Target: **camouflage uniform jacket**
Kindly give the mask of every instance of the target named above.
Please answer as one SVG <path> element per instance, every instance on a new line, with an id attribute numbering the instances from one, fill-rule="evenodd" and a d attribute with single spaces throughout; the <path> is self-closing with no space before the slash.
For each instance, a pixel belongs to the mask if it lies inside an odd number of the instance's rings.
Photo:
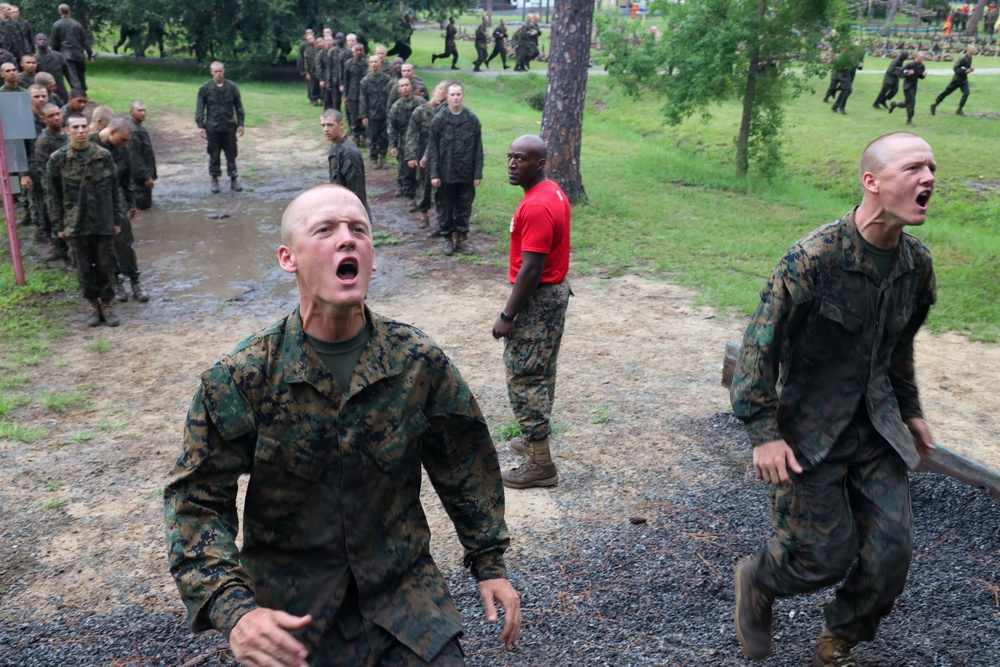
<path id="1" fill-rule="evenodd" d="M 304 41 L 300 43 L 298 53 L 299 57 L 297 61 L 297 65 L 298 73 L 303 76 L 307 74 L 312 75 L 315 71 L 316 48 Z"/>
<path id="2" fill-rule="evenodd" d="M 87 149 L 77 151 L 67 144 L 53 153 L 47 163 L 45 193 L 47 210 L 55 231 L 65 231 L 67 236 L 101 235 L 113 236 L 115 223 L 126 215 L 125 205 L 116 181 L 116 169 L 114 160 L 108 151 L 92 143 Z"/>
<path id="3" fill-rule="evenodd" d="M 481 23 L 477 28 L 475 32 L 475 37 L 474 46 L 477 48 L 481 48 L 486 49 L 488 45 L 488 26 Z"/>
<path id="4" fill-rule="evenodd" d="M 149 179 L 157 179 L 157 173 L 155 156 L 149 134 L 143 125 L 131 118 L 130 123 L 132 127 L 132 138 L 129 144 L 129 148 L 132 158 L 131 175 L 134 181 L 145 181 Z"/>
<path id="5" fill-rule="evenodd" d="M 504 497 L 496 452 L 479 406 L 453 363 L 425 334 L 408 325 L 381 318 L 365 308 L 370 340 L 362 352 L 345 396 L 305 338 L 298 310 L 238 344 L 234 351 L 204 373 L 188 414 L 182 453 L 168 479 L 164 497 L 170 565 L 195 633 L 214 627 L 227 635 L 242 615 L 258 606 L 314 615 L 312 624 L 296 635 L 310 650 L 310 658 L 336 655 L 341 640 L 331 628 L 352 580 L 357 584 L 360 612 L 428 661 L 461 629 L 459 616 L 429 549 L 429 530 L 420 501 L 422 465 L 456 527 L 465 550 L 464 563 L 478 580 L 507 577 L 503 554 L 509 543 L 504 517 Z M 236 499 L 238 477 L 250 473 L 244 508 L 242 551 L 234 543 L 238 527 Z"/>
<path id="6" fill-rule="evenodd" d="M 26 90 L 29 87 L 34 84 L 35 75 L 24 72 L 19 72 L 17 79 L 18 86 Z"/>
<path id="7" fill-rule="evenodd" d="M 10 88 L 5 82 L 3 85 L 0 85 L 0 93 L 9 93 L 18 92 L 22 93 L 27 92 L 27 89 L 19 86 L 14 88 Z"/>
<path id="8" fill-rule="evenodd" d="M 379 120 L 387 118 L 388 106 L 388 78 L 384 73 L 374 76 L 370 73 L 360 81 L 360 96 L 359 117 Z"/>
<path id="9" fill-rule="evenodd" d="M 358 196 L 368 212 L 369 220 L 371 220 L 371 212 L 367 202 L 366 191 L 365 170 L 363 158 L 355 142 L 345 136 L 340 142 L 331 145 L 328 154 L 329 182 L 344 186 Z"/>
<path id="10" fill-rule="evenodd" d="M 66 59 L 79 62 L 85 62 L 88 57 L 93 58 L 93 53 L 89 38 L 82 24 L 71 18 L 61 18 L 54 23 L 49 38 L 49 45 L 51 49 L 62 53 Z"/>
<path id="11" fill-rule="evenodd" d="M 445 103 L 441 112 L 435 114 L 431 120 L 428 141 L 428 168 L 431 180 L 440 178 L 443 183 L 467 183 L 482 179 L 483 151 L 480 120 L 465 106 L 459 114 L 453 114 Z"/>
<path id="12" fill-rule="evenodd" d="M 324 63 L 324 68 L 321 74 L 322 78 L 333 91 L 341 85 L 342 61 L 336 46 L 326 51 L 326 57 Z"/>
<path id="13" fill-rule="evenodd" d="M 368 68 L 367 63 L 363 60 L 357 60 L 352 58 L 345 66 L 344 73 L 345 94 L 348 99 L 353 101 L 361 99 L 361 83 L 368 73 Z"/>
<path id="14" fill-rule="evenodd" d="M 402 160 L 405 148 L 408 127 L 414 110 L 419 106 L 427 102 L 423 97 L 411 96 L 410 100 L 398 99 L 389 110 L 388 121 L 388 127 L 389 147 L 398 149 L 399 153 L 398 158 Z"/>
<path id="15" fill-rule="evenodd" d="M 317 79 L 317 86 L 320 81 L 326 81 L 327 79 L 329 66 L 329 52 L 324 48 L 319 47 L 314 49 L 315 54 L 314 56 L 313 73 Z"/>
<path id="16" fill-rule="evenodd" d="M 913 339 L 937 296 L 930 252 L 910 234 L 902 234 L 889 277 L 884 281 L 864 247 L 852 213 L 811 233 L 793 245 L 779 263 L 762 293 L 760 302 L 745 333 L 731 391 L 734 413 L 745 423 L 753 446 L 781 438 L 814 465 L 823 460 L 864 401 L 873 425 L 912 469 L 920 460 L 903 420 L 922 416 L 914 371 Z"/>
<path id="17" fill-rule="evenodd" d="M 428 102 L 417 107 L 412 113 L 406 136 L 404 154 L 406 160 L 420 160 L 426 152 L 430 126 L 430 122 L 436 112 L 447 105 L 439 105 L 435 107 L 431 107 Z"/>
<path id="18" fill-rule="evenodd" d="M 69 139 L 68 135 L 64 132 L 58 134 L 54 134 L 46 127 L 39 136 L 35 143 L 34 151 L 29 159 L 29 163 L 31 171 L 43 177 L 46 172 L 46 167 L 49 159 L 54 152 L 68 143 Z"/>
<path id="19" fill-rule="evenodd" d="M 117 148 L 100 140 L 99 132 L 91 132 L 90 137 L 91 143 L 103 148 L 111 154 L 116 166 L 116 177 L 127 209 L 136 208 L 136 201 L 133 186 L 132 168 L 133 160 L 129 142 Z"/>
<path id="20" fill-rule="evenodd" d="M 508 31 L 506 25 L 500 25 L 493 30 L 492 35 L 495 43 L 502 47 L 508 36 Z"/>
<path id="21" fill-rule="evenodd" d="M 61 98 L 68 99 L 68 94 L 64 84 L 67 79 L 72 87 L 79 87 L 79 83 L 76 76 L 75 72 L 69 69 L 68 64 L 64 56 L 60 53 L 50 49 L 47 54 L 36 53 L 37 68 L 36 72 L 46 72 L 52 75 L 56 83 L 56 90 Z"/>
<path id="22" fill-rule="evenodd" d="M 238 87 L 229 80 L 224 80 L 222 86 L 217 86 L 212 79 L 201 86 L 197 95 L 196 114 L 196 122 L 199 129 L 204 129 L 215 132 L 233 132 L 239 127 L 244 127 L 244 112 Z"/>
<path id="23" fill-rule="evenodd" d="M 398 77 L 395 82 L 390 83 L 388 87 L 388 98 L 387 107 L 390 109 L 401 97 L 398 91 Z M 418 84 L 425 85 L 420 78 L 414 75 L 409 77 L 415 96 L 416 94 L 416 89 Z"/>

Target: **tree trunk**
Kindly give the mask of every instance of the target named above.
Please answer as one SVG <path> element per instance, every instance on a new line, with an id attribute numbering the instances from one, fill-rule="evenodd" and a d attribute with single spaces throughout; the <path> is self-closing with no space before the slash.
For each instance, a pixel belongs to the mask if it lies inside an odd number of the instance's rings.
<path id="1" fill-rule="evenodd" d="M 738 176 L 743 177 L 748 173 L 749 163 L 749 139 L 753 105 L 756 91 L 756 83 L 760 59 L 760 42 L 756 41 L 752 47 L 747 68 L 747 80 L 743 103 L 743 110 L 737 144 L 737 161 L 736 170 Z M 760 0 L 757 16 L 758 23 L 762 22 L 766 14 L 767 8 L 767 0 Z"/>
<path id="2" fill-rule="evenodd" d="M 594 6 L 593 0 L 556 0 L 550 35 L 551 39 L 546 94 L 540 137 L 545 141 L 548 151 L 548 176 L 562 188 L 572 204 L 587 201 L 580 172 L 580 159 L 582 140 L 582 126 L 590 53 Z"/>
<path id="3" fill-rule="evenodd" d="M 490 22 L 492 26 L 493 3 L 493 0 L 486 0 L 486 10 L 485 8 L 486 15 L 490 18 Z"/>
<path id="4" fill-rule="evenodd" d="M 888 31 L 892 24 L 900 3 L 900 0 L 892 0 L 892 3 L 890 7 L 887 12 L 885 26 Z"/>
<path id="5" fill-rule="evenodd" d="M 917 15 L 915 15 L 911 22 L 913 25 L 917 25 L 921 23 L 922 19 Z M 924 0 L 916 0 L 915 7 L 917 9 L 922 9 Z"/>
<path id="6" fill-rule="evenodd" d="M 987 0 L 978 0 L 977 4 L 970 14 L 968 24 L 963 34 L 966 36 L 975 36 L 977 33 L 978 26 L 982 19 L 987 2 Z"/>

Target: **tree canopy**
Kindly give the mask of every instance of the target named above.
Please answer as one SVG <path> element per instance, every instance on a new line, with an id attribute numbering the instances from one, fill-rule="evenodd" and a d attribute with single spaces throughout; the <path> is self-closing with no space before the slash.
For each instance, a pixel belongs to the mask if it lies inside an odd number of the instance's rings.
<path id="1" fill-rule="evenodd" d="M 650 10 L 663 12 L 669 26 L 662 32 L 640 30 L 636 21 L 605 15 L 597 21 L 609 74 L 629 95 L 638 96 L 648 90 L 665 98 L 664 113 L 668 123 L 677 124 L 698 112 L 707 118 L 720 101 L 742 100 L 744 105 L 740 133 L 736 140 L 737 172 L 744 175 L 752 162 L 765 175 L 774 175 L 781 167 L 780 140 L 784 101 L 804 90 L 806 77 L 829 71 L 830 65 L 821 65 L 821 55 L 832 48 L 838 54 L 845 48 L 841 42 L 851 34 L 847 23 L 838 31 L 828 32 L 842 9 L 841 0 L 696 0 L 680 3 L 656 0 Z"/>

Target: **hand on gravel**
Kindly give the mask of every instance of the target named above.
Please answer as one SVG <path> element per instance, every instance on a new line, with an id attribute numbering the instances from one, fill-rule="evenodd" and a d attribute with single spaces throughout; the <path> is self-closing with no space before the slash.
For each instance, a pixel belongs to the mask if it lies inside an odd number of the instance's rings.
<path id="1" fill-rule="evenodd" d="M 252 667 L 309 667 L 306 661 L 307 649 L 287 631 L 302 629 L 312 622 L 311 616 L 297 617 L 284 612 L 265 608 L 257 608 L 241 617 L 230 634 L 229 641 L 235 658 L 242 664 Z"/>
<path id="2" fill-rule="evenodd" d="M 788 473 L 789 468 L 796 474 L 801 474 L 803 470 L 797 461 L 792 450 L 783 439 L 764 443 L 755 447 L 753 453 L 753 463 L 758 478 L 775 485 L 787 485 L 792 483 Z"/>
<path id="3" fill-rule="evenodd" d="M 481 596 L 485 606 L 488 623 L 496 623 L 498 616 L 495 603 L 499 602 L 505 613 L 505 620 L 500 640 L 508 651 L 517 648 L 521 627 L 520 595 L 513 589 L 508 579 L 502 578 L 495 578 L 479 582 Z"/>

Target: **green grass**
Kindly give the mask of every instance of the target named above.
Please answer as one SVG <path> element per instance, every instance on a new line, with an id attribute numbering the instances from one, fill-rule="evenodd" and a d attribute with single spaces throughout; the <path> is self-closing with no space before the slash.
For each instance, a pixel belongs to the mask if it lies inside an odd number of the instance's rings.
<path id="1" fill-rule="evenodd" d="M 43 405 L 48 409 L 55 412 L 64 412 L 72 409 L 85 408 L 89 408 L 90 402 L 86 396 L 76 392 L 66 392 L 62 393 L 52 392 L 43 392 L 37 395 Z"/>
<path id="2" fill-rule="evenodd" d="M 82 443 L 84 442 L 88 442 L 94 438 L 93 434 L 85 432 L 79 432 L 63 440 L 61 444 L 65 445 Z"/>
<path id="3" fill-rule="evenodd" d="M 101 338 L 94 342 L 90 345 L 90 349 L 100 354 L 104 354 L 112 350 L 112 344 L 107 339 Z"/>
<path id="4" fill-rule="evenodd" d="M 58 508 L 72 501 L 73 497 L 67 494 L 60 495 L 57 495 L 50 498 L 43 502 L 41 508 L 46 511 Z"/>
<path id="5" fill-rule="evenodd" d="M 515 419 L 511 419 L 497 425 L 493 430 L 493 433 L 502 441 L 507 441 L 521 436 L 522 434 L 519 423 Z"/>
<path id="6" fill-rule="evenodd" d="M 401 239 L 388 232 L 376 231 L 372 235 L 372 239 L 374 247 L 396 245 L 403 242 Z"/>
<path id="7" fill-rule="evenodd" d="M 0 420 L 0 441 L 5 440 L 10 440 L 27 443 L 35 442 L 45 434 L 44 430 L 38 427 L 24 425 L 16 422 L 5 420 Z"/>
<path id="8" fill-rule="evenodd" d="M 589 421 L 593 424 L 602 424 L 610 422 L 612 418 L 611 410 L 606 406 L 597 406 L 595 407 L 588 407 L 587 411 L 591 416 Z"/>

